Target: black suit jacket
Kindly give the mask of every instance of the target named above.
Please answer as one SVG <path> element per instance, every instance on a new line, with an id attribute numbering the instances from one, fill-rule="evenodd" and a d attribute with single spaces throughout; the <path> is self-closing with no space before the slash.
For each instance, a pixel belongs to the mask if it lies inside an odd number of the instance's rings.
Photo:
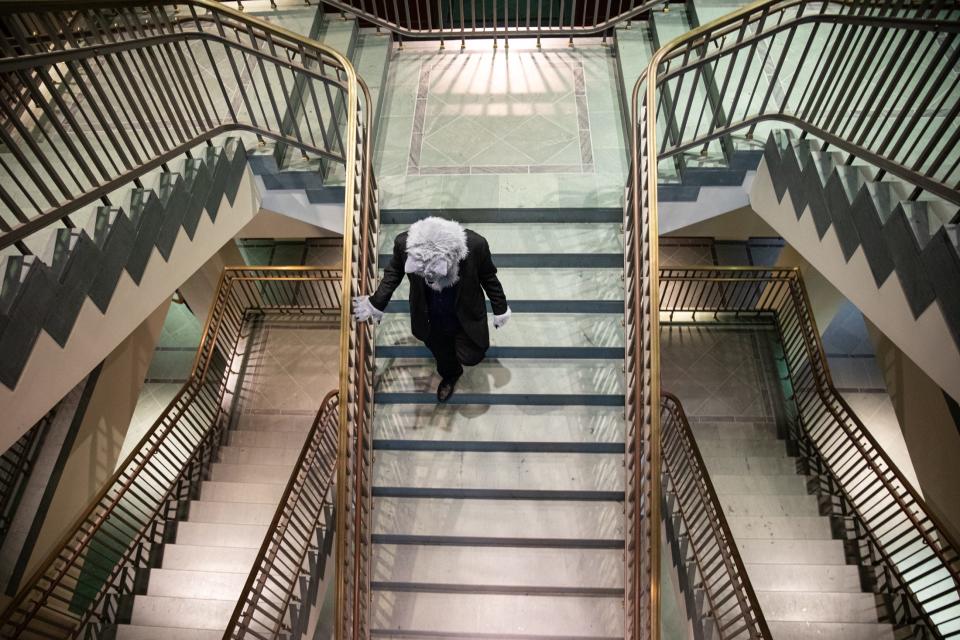
<path id="1" fill-rule="evenodd" d="M 473 342 L 485 349 L 489 347 L 489 339 L 484 292 L 490 300 L 494 314 L 501 315 L 507 311 L 507 301 L 497 274 L 486 238 L 466 229 L 468 254 L 459 264 L 459 291 L 456 304 L 457 316 L 464 331 Z M 385 310 L 393 294 L 405 274 L 404 267 L 407 257 L 406 246 L 407 232 L 397 235 L 390 263 L 385 267 L 384 275 L 375 293 L 369 297 L 371 304 L 381 311 Z M 426 294 L 427 284 L 422 276 L 406 273 L 410 284 L 409 296 L 411 319 L 412 334 L 423 342 L 430 334 L 430 325 Z"/>

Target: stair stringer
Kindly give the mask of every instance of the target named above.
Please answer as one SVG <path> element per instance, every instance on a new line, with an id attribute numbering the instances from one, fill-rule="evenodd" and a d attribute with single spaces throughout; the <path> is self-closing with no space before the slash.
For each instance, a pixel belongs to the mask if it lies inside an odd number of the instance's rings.
<path id="1" fill-rule="evenodd" d="M 878 285 L 861 243 L 846 260 L 835 226 L 831 225 L 820 238 L 808 202 L 797 216 L 793 198 L 797 190 L 787 185 L 775 184 L 765 158 L 759 166 L 750 191 L 750 203 L 755 212 L 792 246 L 941 387 L 955 399 L 960 399 L 960 350 L 939 304 L 931 304 L 916 318 L 899 277 L 892 273 Z"/>
<path id="2" fill-rule="evenodd" d="M 159 251 L 152 250 L 137 284 L 126 268 L 121 271 L 108 304 L 102 313 L 90 296 L 84 299 L 67 340 L 62 347 L 46 330 L 40 332 L 14 390 L 0 384 L 0 414 L 5 417 L 0 433 L 0 450 L 4 450 L 32 426 L 62 397 L 96 366 L 164 300 L 168 298 L 217 251 L 234 237 L 259 211 L 261 198 L 252 172 L 245 166 L 235 194 L 223 190 L 215 215 L 201 215 L 192 234 L 181 226 L 166 261 Z M 208 201 L 204 208 L 214 205 Z"/>

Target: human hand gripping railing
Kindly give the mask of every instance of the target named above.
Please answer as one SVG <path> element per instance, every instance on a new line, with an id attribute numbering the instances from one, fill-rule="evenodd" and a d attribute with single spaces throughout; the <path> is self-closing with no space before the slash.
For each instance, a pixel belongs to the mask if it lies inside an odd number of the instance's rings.
<path id="1" fill-rule="evenodd" d="M 9 35 L 0 38 L 0 75 L 2 79 L 0 110 L 9 126 L 0 128 L 0 139 L 7 151 L 0 160 L 0 249 L 29 240 L 31 234 L 55 224 L 73 225 L 68 214 L 97 200 L 109 205 L 109 193 L 155 169 L 228 131 L 248 132 L 258 141 L 274 140 L 325 159 L 348 163 L 347 184 L 367 179 L 351 152 L 347 152 L 348 139 L 357 140 L 358 114 L 362 98 L 355 72 L 346 58 L 321 44 L 209 0 L 162 0 L 142 5 L 111 0 L 88 0 L 77 4 L 42 0 L 29 3 L 4 3 L 0 11 Z M 344 114 L 337 114 L 337 102 L 348 106 Z"/>
<path id="2" fill-rule="evenodd" d="M 224 635 L 224 640 L 244 639 L 273 640 L 293 631 L 293 638 L 299 638 L 305 632 L 304 619 L 309 615 L 311 604 L 299 590 L 301 576 L 307 574 L 312 581 L 317 578 L 310 569 L 310 553 L 320 555 L 319 562 L 325 562 L 322 530 L 330 527 L 332 481 L 336 469 L 339 423 L 338 390 L 327 394 L 309 432 L 245 584 Z M 296 596 L 302 603 L 301 614 L 296 620 L 290 606 Z"/>
<path id="3" fill-rule="evenodd" d="M 674 537 L 684 536 L 697 569 L 698 587 L 705 593 L 708 609 L 706 615 L 712 619 L 721 640 L 744 639 L 773 639 L 770 632 L 706 468 L 680 401 L 669 392 L 661 392 L 661 424 L 665 499 L 669 508 L 671 502 L 675 504 L 681 528 Z"/>
<path id="4" fill-rule="evenodd" d="M 282 268 L 228 269 L 223 273 L 189 380 L 63 537 L 0 617 L 0 636 L 7 638 L 71 638 L 95 636 L 114 620 L 120 598 L 133 592 L 136 571 L 148 565 L 155 546 L 163 543 L 166 523 L 176 517 L 178 504 L 190 499 L 214 459 L 224 428 L 223 417 L 234 395 L 238 366 L 249 334 L 247 319 L 264 314 L 338 314 L 342 274 L 337 270 L 306 267 Z"/>
<path id="5" fill-rule="evenodd" d="M 914 637 L 950 638 L 960 634 L 955 625 L 960 618 L 960 548 L 948 531 L 834 388 L 800 273 L 794 269 L 712 268 L 662 269 L 661 313 L 673 317 L 765 316 L 773 318 L 779 329 L 783 354 L 798 418 L 790 436 L 797 441 L 807 473 L 816 477 L 822 491 L 833 498 L 834 514 L 843 525 L 844 535 L 857 541 L 861 564 L 875 568 L 878 590 L 892 594 L 890 620 L 899 627 L 909 627 Z"/>

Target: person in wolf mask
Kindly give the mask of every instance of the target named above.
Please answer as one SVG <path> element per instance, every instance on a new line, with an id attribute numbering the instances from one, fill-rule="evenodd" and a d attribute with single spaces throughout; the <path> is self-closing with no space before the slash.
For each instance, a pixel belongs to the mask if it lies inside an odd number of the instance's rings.
<path id="1" fill-rule="evenodd" d="M 465 365 L 472 366 L 481 362 L 490 346 L 484 292 L 491 302 L 494 328 L 499 329 L 509 320 L 511 313 L 486 239 L 455 222 L 436 217 L 429 217 L 415 223 L 395 240 L 392 259 L 385 269 L 381 283 L 373 295 L 354 297 L 353 316 L 359 321 L 371 320 L 379 323 L 394 292 L 406 272 L 410 285 L 409 296 L 412 334 L 428 346 L 434 356 L 441 381 L 437 390 L 438 401 L 446 402 L 452 394 Z"/>

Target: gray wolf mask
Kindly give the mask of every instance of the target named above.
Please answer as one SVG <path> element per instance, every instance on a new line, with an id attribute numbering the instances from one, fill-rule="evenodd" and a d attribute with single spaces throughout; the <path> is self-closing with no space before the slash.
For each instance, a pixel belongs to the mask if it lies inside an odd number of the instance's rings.
<path id="1" fill-rule="evenodd" d="M 436 217 L 429 217 L 412 224 L 408 231 L 406 248 L 407 258 L 404 268 L 406 273 L 420 275 L 432 289 L 438 291 L 456 284 L 459 279 L 459 262 L 465 258 L 468 252 L 465 230 L 459 223 Z"/>

